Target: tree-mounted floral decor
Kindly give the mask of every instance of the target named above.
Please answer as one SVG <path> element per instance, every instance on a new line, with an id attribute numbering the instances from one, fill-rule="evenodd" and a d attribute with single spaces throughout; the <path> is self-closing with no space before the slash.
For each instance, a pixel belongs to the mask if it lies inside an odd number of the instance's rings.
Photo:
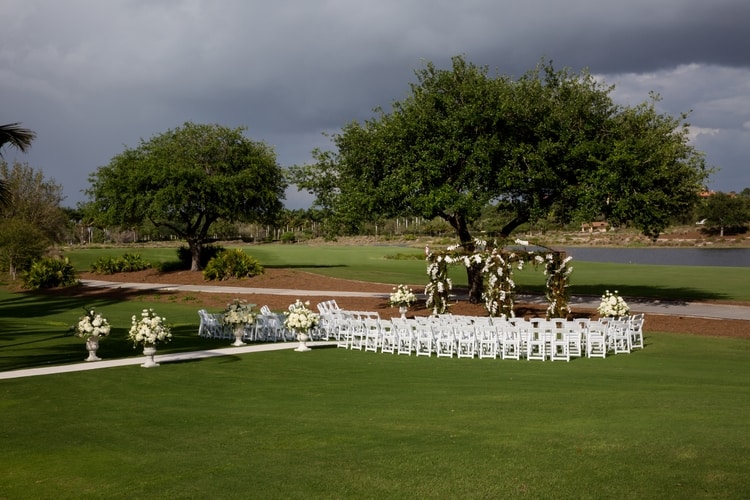
<path id="1" fill-rule="evenodd" d="M 496 242 L 490 246 L 486 241 L 476 240 L 475 245 L 476 250 L 470 254 L 463 251 L 460 245 L 448 247 L 445 252 L 427 252 L 429 282 L 424 290 L 427 296 L 426 306 L 432 308 L 434 314 L 444 314 L 449 310 L 448 298 L 453 285 L 448 275 L 448 265 L 460 263 L 467 267 L 482 264 L 482 273 L 485 279 L 485 289 L 483 297 L 489 315 L 495 317 L 514 317 L 514 307 L 515 283 L 513 279 L 513 268 L 522 269 L 525 263 L 529 262 L 535 265 L 544 265 L 544 272 L 546 276 L 546 297 L 549 302 L 547 317 L 564 317 L 571 311 L 568 304 L 569 296 L 569 278 L 572 268 L 568 264 L 572 257 L 564 257 L 564 253 L 548 249 L 544 251 L 535 251 L 526 249 L 530 243 L 520 240 L 514 242 L 522 248 L 508 247 L 500 247 Z"/>

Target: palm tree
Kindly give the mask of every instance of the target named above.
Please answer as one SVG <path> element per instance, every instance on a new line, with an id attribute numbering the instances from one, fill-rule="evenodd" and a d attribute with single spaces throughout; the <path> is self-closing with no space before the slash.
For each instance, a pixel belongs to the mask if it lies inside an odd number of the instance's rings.
<path id="1" fill-rule="evenodd" d="M 24 153 L 30 147 L 31 143 L 36 136 L 35 132 L 21 127 L 19 123 L 11 123 L 4 125 L 0 125 L 0 159 L 2 156 L 2 148 L 7 144 L 14 147 Z M 0 206 L 4 206 L 8 204 L 10 200 L 10 192 L 6 181 L 0 178 Z"/>

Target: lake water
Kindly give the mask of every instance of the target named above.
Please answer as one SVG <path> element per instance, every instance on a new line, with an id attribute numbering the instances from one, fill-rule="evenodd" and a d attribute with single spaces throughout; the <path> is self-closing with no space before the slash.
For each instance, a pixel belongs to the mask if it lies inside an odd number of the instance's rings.
<path id="1" fill-rule="evenodd" d="M 646 264 L 661 265 L 750 267 L 750 248 L 627 248 L 555 247 L 566 252 L 576 260 L 594 262 Z"/>

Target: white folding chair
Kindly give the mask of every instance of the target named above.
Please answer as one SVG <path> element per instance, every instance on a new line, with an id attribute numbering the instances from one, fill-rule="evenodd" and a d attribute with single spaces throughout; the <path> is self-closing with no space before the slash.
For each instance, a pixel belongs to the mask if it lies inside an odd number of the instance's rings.
<path id="1" fill-rule="evenodd" d="M 606 325 L 596 322 L 590 324 L 586 332 L 586 338 L 585 342 L 586 348 L 586 356 L 590 358 L 595 357 L 605 358 L 608 350 L 608 344 L 606 336 Z"/>
<path id="2" fill-rule="evenodd" d="M 412 324 L 417 325 L 413 320 L 407 320 L 399 318 L 393 318 L 392 321 L 396 335 L 396 350 L 398 355 L 405 354 L 410 355 L 415 349 L 415 341 L 414 328 Z"/>
<path id="3" fill-rule="evenodd" d="M 398 337 L 396 328 L 391 320 L 381 320 L 380 324 L 381 338 L 381 352 L 394 354 L 397 349 L 397 339 Z"/>
<path id="4" fill-rule="evenodd" d="M 494 327 L 486 328 L 479 328 L 476 334 L 477 340 L 477 354 L 480 359 L 489 358 L 496 359 L 498 354 L 498 328 Z"/>
<path id="5" fill-rule="evenodd" d="M 378 352 L 377 351 L 381 344 L 380 336 L 381 336 L 379 321 L 371 318 L 366 318 L 363 320 L 364 332 L 364 351 Z"/>
<path id="6" fill-rule="evenodd" d="M 547 333 L 551 337 L 550 344 L 550 352 L 549 356 L 551 361 L 570 361 L 570 344 L 567 329 L 565 325 L 566 321 L 564 320 L 556 319 L 549 322 L 552 324 L 551 331 Z"/>
<path id="7" fill-rule="evenodd" d="M 215 314 L 209 313 L 204 309 L 200 309 L 198 313 L 200 320 L 198 335 L 203 337 L 219 339 L 229 338 L 229 329 L 224 326 L 222 322 L 223 318 L 223 314 Z"/>
<path id="8" fill-rule="evenodd" d="M 631 345 L 632 349 L 641 349 L 644 347 L 643 332 L 643 327 L 645 320 L 645 315 L 642 313 L 631 316 L 629 324 L 629 330 L 631 338 Z"/>
<path id="9" fill-rule="evenodd" d="M 510 359 L 519 360 L 525 351 L 526 345 L 522 344 L 524 336 L 528 341 L 528 329 L 516 324 L 507 323 L 506 325 L 502 326 L 498 332 L 500 344 L 501 356 L 502 359 Z"/>
<path id="10" fill-rule="evenodd" d="M 607 327 L 607 335 L 612 348 L 615 354 L 626 353 L 631 353 L 631 336 L 628 327 L 629 319 L 613 319 L 608 322 Z"/>
<path id="11" fill-rule="evenodd" d="M 547 337 L 545 329 L 541 323 L 537 323 L 536 327 L 532 326 L 529 330 L 528 334 L 528 338 L 526 346 L 526 356 L 527 360 L 539 360 L 543 361 L 546 359 L 547 345 Z"/>
<path id="12" fill-rule="evenodd" d="M 473 325 L 467 324 L 457 325 L 455 329 L 455 341 L 456 353 L 458 358 L 474 358 L 476 353 L 477 345 L 477 329 Z"/>
<path id="13" fill-rule="evenodd" d="M 417 356 L 431 356 L 433 351 L 434 339 L 432 328 L 429 324 L 423 323 L 417 323 L 415 332 L 414 345 L 414 349 Z"/>

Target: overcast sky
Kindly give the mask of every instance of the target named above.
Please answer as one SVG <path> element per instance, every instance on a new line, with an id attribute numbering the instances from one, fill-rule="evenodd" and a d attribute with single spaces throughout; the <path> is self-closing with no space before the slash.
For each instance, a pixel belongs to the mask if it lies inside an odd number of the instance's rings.
<path id="1" fill-rule="evenodd" d="M 26 155 L 4 147 L 5 160 L 22 160 L 64 186 L 66 207 L 84 200 L 90 174 L 127 148 L 188 121 L 247 127 L 247 137 L 272 145 L 282 166 L 311 162 L 311 149 L 331 147 L 324 133 L 338 132 L 346 123 L 371 117 L 372 109 L 406 97 L 415 72 L 428 60 L 447 70 L 452 56 L 462 55 L 475 64 L 489 66 L 490 72 L 519 77 L 545 58 L 576 71 L 586 68 L 616 88 L 614 98 L 625 105 L 645 102 L 651 89 L 662 95 L 659 110 L 674 115 L 690 111 L 694 144 L 705 153 L 708 164 L 718 168 L 708 187 L 726 192 L 750 187 L 750 33 L 750 3 L 746 0 L 505 0 L 273 0 L 1 0 L 0 5 L 0 123 L 20 122 L 38 134 Z M 307 208 L 310 198 L 292 189 L 287 194 L 288 208 Z"/>

